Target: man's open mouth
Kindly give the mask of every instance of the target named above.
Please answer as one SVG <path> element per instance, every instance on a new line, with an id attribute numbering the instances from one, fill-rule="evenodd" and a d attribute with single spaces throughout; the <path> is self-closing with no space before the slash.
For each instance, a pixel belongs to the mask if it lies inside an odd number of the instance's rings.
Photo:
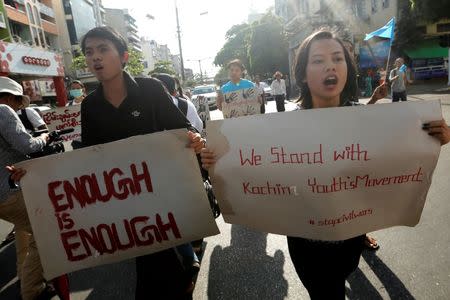
<path id="1" fill-rule="evenodd" d="M 95 65 L 94 68 L 94 70 L 98 71 L 103 69 L 103 66 L 99 65 Z"/>

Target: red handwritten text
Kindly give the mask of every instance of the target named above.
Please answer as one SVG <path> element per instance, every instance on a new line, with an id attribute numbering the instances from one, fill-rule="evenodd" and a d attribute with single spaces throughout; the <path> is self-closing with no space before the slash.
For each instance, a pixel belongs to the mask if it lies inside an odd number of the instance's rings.
<path id="1" fill-rule="evenodd" d="M 350 177 L 351 176 L 343 177 L 333 177 L 331 184 L 319 184 L 316 178 L 308 178 L 308 184 L 311 189 L 312 193 L 331 193 L 338 192 L 346 190 L 351 190 L 363 187 L 364 188 L 380 186 L 399 184 L 404 184 L 410 182 L 422 182 L 422 168 L 420 168 L 415 173 L 409 174 L 393 176 L 378 178 L 374 178 L 369 175 L 358 176 Z"/>
<path id="2" fill-rule="evenodd" d="M 251 183 L 250 182 L 246 182 L 242 183 L 243 187 L 244 194 L 263 195 L 296 195 L 296 188 L 294 187 L 284 186 L 280 184 L 272 184 L 267 181 L 266 184 L 262 185 L 251 185 Z"/>
<path id="3" fill-rule="evenodd" d="M 109 224 L 100 224 L 96 226 L 85 229 L 74 230 L 61 233 L 61 238 L 67 257 L 68 261 L 80 261 L 92 256 L 110 254 L 132 248 L 152 245 L 156 242 L 161 243 L 170 239 L 168 233 L 171 232 L 174 239 L 181 239 L 181 235 L 173 213 L 168 213 L 168 222 L 164 223 L 160 215 L 156 213 L 155 220 L 156 225 L 150 223 L 150 217 L 144 216 L 139 216 L 135 217 L 130 220 L 124 220 L 120 225 L 115 223 Z M 125 234 L 126 238 L 119 238 Z"/>
<path id="4" fill-rule="evenodd" d="M 95 174 L 85 175 L 75 178 L 71 181 L 67 180 L 61 181 L 53 181 L 48 184 L 48 195 L 56 212 L 60 212 L 69 209 L 73 209 L 75 201 L 82 208 L 89 204 L 93 204 L 97 202 L 107 202 L 114 198 L 118 200 L 126 200 L 130 194 L 135 195 L 141 194 L 142 190 L 141 182 L 144 182 L 144 188 L 149 193 L 153 192 L 152 182 L 149 170 L 146 163 L 142 161 L 142 172 L 139 174 L 135 164 L 130 165 L 131 177 L 126 177 L 121 169 L 117 168 L 103 172 L 103 177 L 100 184 Z M 104 186 L 103 190 L 100 186 Z"/>
<path id="5" fill-rule="evenodd" d="M 256 155 L 254 149 L 251 150 L 251 156 L 252 157 L 248 158 L 243 157 L 243 154 L 241 149 L 239 150 L 241 166 L 248 164 L 251 166 L 257 165 L 261 165 L 261 155 Z"/>
<path id="6" fill-rule="evenodd" d="M 81 113 L 80 111 L 73 111 L 66 109 L 63 114 L 59 113 L 55 111 L 46 113 L 45 112 L 43 116 L 44 122 L 48 125 L 49 125 L 54 121 L 59 121 L 63 123 L 67 122 L 70 120 L 74 119 L 79 118 L 79 117 Z"/>
<path id="7" fill-rule="evenodd" d="M 342 223 L 345 223 L 360 217 L 371 215 L 373 214 L 373 211 L 370 207 L 369 209 L 365 209 L 358 212 L 356 212 L 353 210 L 350 212 L 346 214 L 342 214 L 342 216 L 335 218 L 330 219 L 326 218 L 322 220 L 319 220 L 317 223 L 318 226 L 335 226 Z M 312 225 L 316 225 L 316 222 L 310 222 L 312 221 L 308 222 Z"/>
<path id="8" fill-rule="evenodd" d="M 272 164 L 324 164 L 323 158 L 323 154 L 322 145 L 321 143 L 319 146 L 319 151 L 315 152 L 293 153 L 286 153 L 284 147 L 271 147 L 271 154 L 273 157 Z"/>
<path id="9" fill-rule="evenodd" d="M 355 161 L 353 160 L 362 161 L 366 161 L 370 160 L 368 157 L 368 152 L 363 150 L 362 151 L 359 143 L 357 144 L 351 144 L 350 146 L 346 146 L 344 150 L 340 151 L 334 151 L 334 161 L 343 160 L 350 160 Z"/>

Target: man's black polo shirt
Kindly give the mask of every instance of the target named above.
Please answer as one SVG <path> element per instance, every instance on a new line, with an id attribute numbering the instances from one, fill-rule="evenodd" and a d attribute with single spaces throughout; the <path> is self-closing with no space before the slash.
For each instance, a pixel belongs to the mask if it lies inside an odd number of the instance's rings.
<path id="1" fill-rule="evenodd" d="M 127 90 L 127 96 L 118 108 L 109 103 L 104 97 L 102 84 L 98 88 L 84 99 L 81 106 L 82 138 L 82 142 L 84 146 L 88 146 L 106 143 L 138 135 L 173 129 L 184 128 L 192 129 L 191 124 L 173 103 L 172 99 L 165 91 L 160 82 L 152 78 L 141 78 L 133 79 L 128 73 L 124 72 L 124 77 Z"/>

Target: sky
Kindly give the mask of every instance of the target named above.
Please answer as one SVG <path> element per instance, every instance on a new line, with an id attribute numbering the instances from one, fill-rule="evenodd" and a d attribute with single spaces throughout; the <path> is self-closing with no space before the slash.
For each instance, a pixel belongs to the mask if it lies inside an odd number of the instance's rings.
<path id="1" fill-rule="evenodd" d="M 213 76 L 218 69 L 212 63 L 216 54 L 222 47 L 225 42 L 225 32 L 234 25 L 246 22 L 250 12 L 264 13 L 269 7 L 274 6 L 275 0 L 178 0 L 179 21 L 182 33 L 182 45 L 185 68 L 192 68 L 195 73 L 199 73 L 199 64 L 197 60 L 201 59 L 202 69 L 209 76 Z M 130 13 L 137 21 L 140 36 L 148 37 L 160 44 L 167 44 L 174 55 L 179 53 L 176 29 L 175 0 L 126 0 L 102 0 L 104 7 L 111 8 L 128 8 Z M 147 18 L 148 14 L 154 17 L 154 21 Z"/>

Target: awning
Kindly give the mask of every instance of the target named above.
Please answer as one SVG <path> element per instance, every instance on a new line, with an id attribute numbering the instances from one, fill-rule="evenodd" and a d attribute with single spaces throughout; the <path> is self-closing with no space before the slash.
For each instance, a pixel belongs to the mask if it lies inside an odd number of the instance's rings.
<path id="1" fill-rule="evenodd" d="M 405 50 L 405 53 L 412 59 L 418 59 L 435 58 L 448 57 L 448 48 L 444 48 L 439 46 L 439 41 L 434 39 L 432 40 L 426 40 L 422 42 L 417 44 L 415 47 L 411 48 Z"/>

